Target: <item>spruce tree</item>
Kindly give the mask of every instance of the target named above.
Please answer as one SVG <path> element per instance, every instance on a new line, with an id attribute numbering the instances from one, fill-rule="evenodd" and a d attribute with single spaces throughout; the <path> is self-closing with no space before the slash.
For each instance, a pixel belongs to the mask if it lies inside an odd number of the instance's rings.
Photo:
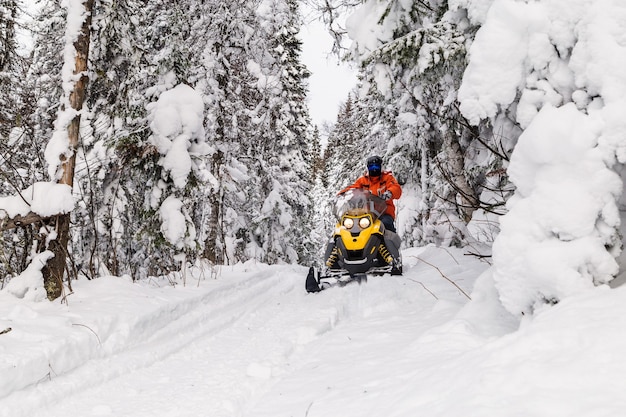
<path id="1" fill-rule="evenodd" d="M 282 261 L 292 262 L 307 260 L 310 256 L 312 244 L 311 237 L 302 233 L 312 228 L 313 219 L 310 192 L 312 185 L 310 174 L 314 164 L 309 116 L 305 104 L 307 70 L 300 62 L 301 42 L 297 37 L 300 24 L 297 3 L 292 0 L 267 0 L 260 3 L 257 9 L 261 37 L 251 45 L 258 48 L 253 55 L 255 59 L 252 70 L 255 77 L 259 100 L 252 113 L 257 133 L 254 137 L 260 157 L 256 161 L 254 171 L 260 180 L 257 195 L 258 205 L 252 208 L 255 215 L 250 220 L 254 227 L 253 237 L 260 249 L 261 260 L 271 263 Z"/>
<path id="2" fill-rule="evenodd" d="M 33 132 L 33 124 L 28 116 L 34 107 L 32 90 L 25 83 L 30 57 L 20 53 L 16 39 L 16 30 L 17 20 L 20 16 L 20 5 L 17 1 L 7 0 L 0 5 L 0 195 L 15 195 L 28 187 L 31 183 L 31 178 L 42 177 L 43 171 L 39 144 L 35 143 Z M 27 266 L 29 259 L 29 251 L 33 244 L 34 234 L 32 226 L 5 229 L 5 220 L 0 217 L 0 280 L 18 273 Z"/>
<path id="3" fill-rule="evenodd" d="M 476 30 L 461 14 L 449 10 L 446 2 L 379 2 L 369 1 L 360 6 L 347 22 L 348 34 L 353 37 L 351 57 L 361 64 L 362 92 L 361 108 L 364 115 L 361 120 L 367 125 L 366 136 L 361 138 L 363 146 L 385 155 L 388 165 L 405 184 L 405 201 L 412 202 L 406 205 L 401 200 L 398 205 L 401 212 L 399 230 L 407 245 L 434 243 L 446 245 L 461 245 L 471 240 L 466 227 L 476 209 L 485 206 L 479 199 L 482 188 L 489 184 L 485 180 L 487 173 L 497 168 L 502 155 L 493 154 L 488 164 L 472 162 L 477 149 L 485 149 L 484 133 L 489 133 L 485 127 L 471 127 L 458 111 L 456 96 L 465 69 L 466 47 Z M 371 35 L 361 40 L 355 28 L 367 23 L 372 21 L 370 30 L 377 34 L 378 44 L 371 43 Z"/>

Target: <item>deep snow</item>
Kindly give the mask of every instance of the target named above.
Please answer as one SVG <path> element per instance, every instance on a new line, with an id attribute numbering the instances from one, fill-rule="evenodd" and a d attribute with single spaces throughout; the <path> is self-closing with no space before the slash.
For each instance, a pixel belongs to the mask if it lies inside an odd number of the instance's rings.
<path id="1" fill-rule="evenodd" d="M 11 328 L 0 337 L 0 416 L 249 416 L 491 416 L 618 416 L 626 409 L 623 351 L 626 347 L 626 289 L 601 287 L 567 299 L 518 322 L 497 303 L 487 263 L 460 250 L 431 247 L 404 250 L 405 274 L 401 277 L 371 277 L 367 284 L 335 288 L 313 295 L 304 291 L 305 268 L 297 266 L 271 266 L 249 263 L 210 272 L 196 268 L 183 277 L 170 277 L 137 284 L 119 276 L 74 282 L 74 293 L 67 295 L 67 303 L 18 299 L 5 291 L 0 292 L 0 331 Z M 474 288 L 471 301 L 464 295 Z"/>
<path id="2" fill-rule="evenodd" d="M 563 300 L 555 306 L 541 305 L 531 316 L 513 317 L 500 306 L 488 264 L 459 250 L 428 247 L 405 250 L 405 276 L 371 278 L 368 283 L 311 294 L 304 292 L 305 267 L 248 264 L 211 271 L 199 269 L 149 282 L 133 283 L 123 276 L 76 281 L 65 303 L 44 301 L 37 264 L 26 275 L 30 283 L 15 279 L 0 293 L 0 416 L 245 416 L 344 416 L 488 416 L 622 416 L 626 408 L 624 351 L 626 347 L 626 288 L 588 285 L 581 292 L 563 291 Z M 581 164 L 602 161 L 610 168 L 624 160 L 624 88 L 623 3 L 615 0 L 553 0 L 548 2 L 484 1 L 454 0 L 469 7 L 470 18 L 485 23 L 476 39 L 460 97 L 465 116 L 478 122 L 521 94 L 517 117 L 531 132 L 519 139 L 529 158 L 519 157 L 517 186 L 528 195 L 518 195 L 513 231 L 529 231 L 534 221 L 551 228 L 553 216 L 562 216 L 565 211 L 545 204 L 563 203 L 560 192 L 583 197 L 583 201 L 565 204 L 569 214 L 592 213 L 587 217 L 596 227 L 596 195 L 613 209 L 617 181 L 577 181 Z M 543 283 L 588 261 L 568 250 L 539 253 L 514 248 L 498 259 L 501 277 L 517 276 L 532 300 L 536 295 L 528 280 L 554 268 Z M 544 151 L 554 138 L 570 138 L 569 130 L 581 116 L 574 116 L 570 98 L 583 113 L 600 146 L 589 140 L 573 164 L 552 156 L 572 156 L 558 147 Z M 186 131 L 198 118 L 158 128 L 176 147 L 155 137 L 172 159 L 185 160 L 185 165 L 165 164 L 189 172 Z M 55 135 L 47 153 L 52 177 L 67 139 L 62 129 L 70 114 L 60 114 Z M 179 206 L 172 200 L 159 211 L 165 223 L 180 225 Z M 185 235 L 177 225 L 163 229 L 174 245 Z M 387 36 L 386 28 L 361 34 L 364 43 Z M 550 170 L 562 173 L 566 168 L 577 175 L 560 175 L 527 185 Z M 522 291 L 503 285 L 514 308 Z M 509 230 L 501 236 L 506 247 L 521 242 Z M 603 209 L 611 227 L 617 224 L 616 210 Z M 4 209 L 23 203 L 7 198 L 0 203 Z M 558 55 L 553 45 L 572 52 L 571 57 Z M 45 210 L 55 210 L 56 203 L 46 200 Z M 164 95 L 161 105 L 170 104 L 171 95 Z M 69 67 L 64 67 L 64 80 L 70 79 Z M 531 252 L 523 262 L 510 261 Z M 42 201 L 38 190 L 31 202 Z M 581 227 L 576 219 L 565 226 Z M 593 126 L 603 120 L 603 132 Z M 534 191 L 543 198 L 532 202 Z M 78 0 L 66 7 L 82 7 Z M 512 60 L 503 50 L 516 52 Z M 67 47 L 73 44 L 68 30 Z M 380 6 L 373 0 L 366 7 Z M 561 106 L 557 114 L 551 106 Z"/>

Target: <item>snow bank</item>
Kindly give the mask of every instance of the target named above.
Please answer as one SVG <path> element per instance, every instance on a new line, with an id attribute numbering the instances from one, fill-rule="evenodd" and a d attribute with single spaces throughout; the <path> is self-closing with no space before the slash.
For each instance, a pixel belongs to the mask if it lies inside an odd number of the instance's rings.
<path id="1" fill-rule="evenodd" d="M 623 353 L 626 348 L 626 287 L 612 290 L 605 286 L 571 296 L 552 308 L 542 308 L 520 322 L 497 303 L 492 272 L 480 258 L 465 256 L 461 249 L 428 247 L 404 250 L 405 276 L 372 277 L 365 286 L 351 285 L 308 295 L 304 289 L 305 267 L 248 263 L 222 269 L 219 279 L 210 279 L 210 270 L 189 270 L 188 286 L 173 285 L 176 277 L 135 283 L 124 277 L 104 277 L 76 282 L 66 305 L 58 301 L 35 303 L 0 292 L 0 417 L 58 417 L 70 415 L 131 415 L 137 417 L 160 415 L 269 417 L 294 415 L 323 416 L 365 417 L 426 415 L 432 417 L 467 416 L 584 417 L 621 415 L 626 406 L 623 377 L 626 367 Z M 471 302 L 460 292 L 474 287 Z"/>

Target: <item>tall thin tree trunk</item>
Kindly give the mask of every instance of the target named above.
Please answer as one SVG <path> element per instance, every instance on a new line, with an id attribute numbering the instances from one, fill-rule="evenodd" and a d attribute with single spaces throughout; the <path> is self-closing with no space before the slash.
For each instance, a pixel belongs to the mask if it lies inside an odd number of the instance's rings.
<path id="1" fill-rule="evenodd" d="M 48 298 L 52 300 L 61 296 L 63 287 L 63 279 L 67 262 L 70 221 L 70 214 L 66 213 L 53 218 L 49 226 L 57 232 L 57 238 L 51 242 L 48 248 L 54 255 L 42 270 L 44 278 L 44 285 L 46 289 Z M 85 98 L 88 79 L 87 73 L 90 39 L 91 16 L 94 0 L 84 0 L 85 16 L 80 33 L 74 44 L 75 51 L 76 49 L 74 75 L 81 75 L 75 83 L 69 97 L 70 106 L 78 112 L 82 109 Z M 72 119 L 68 127 L 68 136 L 70 153 L 69 157 L 62 156 L 61 168 L 62 175 L 58 183 L 73 186 L 76 158 L 76 151 L 78 147 L 80 131 L 80 112 Z"/>
<path id="2" fill-rule="evenodd" d="M 67 247 L 69 240 L 69 231 L 70 219 L 69 214 L 63 214 L 53 217 L 48 223 L 48 227 L 54 229 L 57 234 L 56 239 L 50 241 L 47 248 L 54 254 L 54 257 L 48 260 L 46 264 L 42 269 L 42 273 L 44 278 L 44 286 L 46 290 L 48 299 L 53 300 L 61 296 L 63 288 L 63 279 L 66 267 L 67 253 Z"/>
<path id="3" fill-rule="evenodd" d="M 220 237 L 223 232 L 220 222 L 222 215 L 222 193 L 220 189 L 215 189 L 210 195 L 209 208 L 210 206 L 210 213 L 207 237 L 205 240 L 205 247 L 203 256 L 213 264 L 220 264 L 224 261 L 223 250 L 224 241 Z M 221 177 L 219 174 L 222 169 L 224 162 L 224 156 L 221 151 L 217 151 L 213 156 L 213 168 L 217 178 L 221 181 Z"/>
<path id="4" fill-rule="evenodd" d="M 446 164 L 449 170 L 449 173 L 444 173 L 448 178 L 456 192 L 459 199 L 457 206 L 464 222 L 468 224 L 472 217 L 473 212 L 479 207 L 478 199 L 464 174 L 464 156 L 458 138 L 453 131 L 449 130 L 444 135 L 444 149 L 446 156 Z"/>
<path id="5" fill-rule="evenodd" d="M 422 234 L 422 242 L 426 242 L 427 240 L 428 220 L 430 216 L 430 210 L 431 208 L 428 199 L 428 189 L 429 185 L 428 167 L 429 163 L 428 156 L 429 152 L 428 145 L 422 135 L 418 138 L 421 158 L 420 177 L 421 203 L 420 211 Z"/>

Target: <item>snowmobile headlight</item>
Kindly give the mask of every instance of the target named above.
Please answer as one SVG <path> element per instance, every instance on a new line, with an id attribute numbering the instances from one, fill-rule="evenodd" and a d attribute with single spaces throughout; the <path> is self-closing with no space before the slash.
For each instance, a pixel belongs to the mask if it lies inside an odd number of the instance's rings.
<path id="1" fill-rule="evenodd" d="M 363 229 L 365 229 L 370 226 L 371 223 L 369 217 L 361 217 L 359 221 L 359 226 Z"/>
<path id="2" fill-rule="evenodd" d="M 345 218 L 343 222 L 343 226 L 347 229 L 352 229 L 352 228 L 354 225 L 354 220 L 351 218 Z"/>

